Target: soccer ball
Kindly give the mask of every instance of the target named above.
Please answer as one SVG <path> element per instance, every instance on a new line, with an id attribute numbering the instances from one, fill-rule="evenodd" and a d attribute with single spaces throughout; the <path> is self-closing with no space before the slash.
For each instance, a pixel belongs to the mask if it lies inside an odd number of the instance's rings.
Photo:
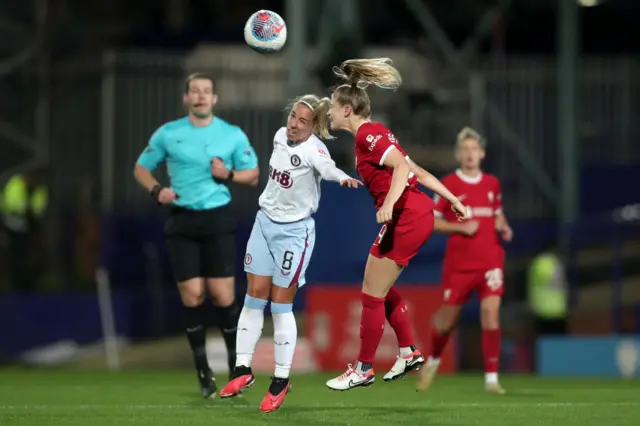
<path id="1" fill-rule="evenodd" d="M 287 30 L 285 22 L 282 17 L 273 11 L 265 10 L 259 10 L 252 15 L 247 21 L 244 30 L 244 35 L 247 45 L 259 53 L 274 53 L 283 48 L 287 38 Z"/>

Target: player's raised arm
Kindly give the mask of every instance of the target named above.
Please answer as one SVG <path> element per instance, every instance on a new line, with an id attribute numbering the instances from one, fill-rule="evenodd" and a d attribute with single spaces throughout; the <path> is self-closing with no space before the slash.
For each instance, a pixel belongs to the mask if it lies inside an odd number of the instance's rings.
<path id="1" fill-rule="evenodd" d="M 347 186 L 355 188 L 364 184 L 358 180 L 351 178 L 348 174 L 337 168 L 325 144 L 318 141 L 309 156 L 308 161 L 321 176 L 323 180 L 338 182 L 343 186 Z M 324 139 L 333 139 L 329 131 L 330 124 L 328 115 L 331 105 L 331 100 L 328 98 L 322 98 L 317 103 L 314 110 L 313 133 L 318 137 Z"/>
<path id="2" fill-rule="evenodd" d="M 447 234 L 460 234 L 468 236 L 473 236 L 479 228 L 479 222 L 473 220 L 469 220 L 462 222 L 449 221 L 444 218 L 444 214 L 450 207 L 450 203 L 444 198 L 436 194 L 434 200 L 435 205 L 434 208 L 434 231 Z"/>
<path id="3" fill-rule="evenodd" d="M 390 144 L 390 148 L 383 157 L 383 165 L 394 168 L 393 169 L 391 184 L 389 191 L 385 200 L 385 204 L 392 206 L 395 204 L 402 194 L 408 182 L 410 170 L 410 166 L 401 153 Z"/>
<path id="4" fill-rule="evenodd" d="M 323 180 L 337 182 L 344 186 L 348 186 L 356 188 L 359 185 L 364 185 L 361 181 L 354 179 L 337 167 L 324 144 L 318 144 L 317 149 L 314 148 L 314 152 L 310 153 L 309 157 L 309 161 L 317 172 L 319 173 Z"/>
<path id="5" fill-rule="evenodd" d="M 451 193 L 436 177 L 414 163 L 411 159 L 407 157 L 406 161 L 410 168 L 410 170 L 416 177 L 419 183 L 450 203 L 458 218 L 464 220 L 468 219 L 470 215 L 468 214 L 467 209 L 456 196 Z M 459 232 L 457 231 L 443 231 L 438 229 L 438 225 L 436 223 L 436 231 L 441 232 Z"/>

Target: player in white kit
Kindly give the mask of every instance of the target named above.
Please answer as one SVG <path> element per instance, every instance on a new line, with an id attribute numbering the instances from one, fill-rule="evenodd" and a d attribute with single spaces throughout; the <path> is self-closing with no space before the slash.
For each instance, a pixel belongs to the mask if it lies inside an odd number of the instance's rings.
<path id="1" fill-rule="evenodd" d="M 297 326 L 292 310 L 294 298 L 298 288 L 305 284 L 305 272 L 309 264 L 315 241 L 315 223 L 311 215 L 317 211 L 320 198 L 320 183 L 322 179 L 337 182 L 342 186 L 355 188 L 363 184 L 337 168 L 321 138 L 332 138 L 328 132 L 328 111 L 331 103 L 328 98 L 320 99 L 314 95 L 306 95 L 294 100 L 286 125 L 275 133 L 273 150 L 269 164 L 269 180 L 259 199 L 259 209 L 248 243 L 244 261 L 248 282 L 248 287 L 243 309 L 238 322 L 236 367 L 229 382 L 219 394 L 223 398 L 236 396 L 253 384 L 255 379 L 250 367 L 255 347 L 261 336 L 264 320 L 264 310 L 270 297 L 274 331 L 275 372 L 269 390 L 260 407 L 263 412 L 275 411 L 280 407 L 291 386 L 289 376 L 295 350 L 297 335 Z"/>

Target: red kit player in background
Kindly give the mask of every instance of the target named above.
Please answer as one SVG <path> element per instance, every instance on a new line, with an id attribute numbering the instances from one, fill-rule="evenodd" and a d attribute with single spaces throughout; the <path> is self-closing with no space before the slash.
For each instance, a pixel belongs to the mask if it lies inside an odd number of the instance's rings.
<path id="1" fill-rule="evenodd" d="M 435 316 L 431 340 L 431 353 L 426 366 L 421 372 L 418 383 L 418 390 L 426 390 L 432 382 L 437 371 L 441 356 L 450 334 L 456 326 L 463 304 L 469 300 L 472 291 L 476 290 L 481 301 L 482 346 L 485 366 L 485 388 L 487 392 L 498 394 L 505 393 L 498 380 L 499 361 L 501 346 L 501 333 L 499 319 L 499 310 L 504 289 L 503 275 L 504 265 L 504 252 L 501 241 L 510 242 L 513 235 L 502 209 L 502 198 L 500 182 L 496 177 L 482 172 L 480 167 L 485 155 L 485 142 L 477 131 L 465 127 L 458 135 L 456 145 L 456 158 L 460 165 L 459 169 L 443 178 L 443 182 L 458 198 L 471 208 L 471 219 L 461 224 L 451 212 L 448 201 L 435 195 L 435 231 L 450 234 L 445 255 L 442 283 L 443 293 L 443 304 Z"/>
<path id="2" fill-rule="evenodd" d="M 401 77 L 388 58 L 349 60 L 334 68 L 334 73 L 347 82 L 336 88 L 331 97 L 330 117 L 332 130 L 346 130 L 355 136 L 356 169 L 374 199 L 377 212 L 377 222 L 383 225 L 371 248 L 365 269 L 362 292 L 362 311 L 360 331 L 361 345 L 355 368 L 350 365 L 345 373 L 327 382 L 329 388 L 342 391 L 373 384 L 375 378 L 373 366 L 376 351 L 382 337 L 386 318 L 397 335 L 400 348 L 398 360 L 384 379 L 393 380 L 424 364 L 424 357 L 415 347 L 410 329 L 406 305 L 393 286 L 402 270 L 416 254 L 432 233 L 434 220 L 432 200 L 417 188 L 418 181 L 448 201 L 453 208 L 452 214 L 464 220 L 468 212 L 464 205 L 433 176 L 411 162 L 391 131 L 382 124 L 370 121 L 371 105 L 365 87 L 372 84 L 381 88 L 396 89 L 401 85 Z"/>

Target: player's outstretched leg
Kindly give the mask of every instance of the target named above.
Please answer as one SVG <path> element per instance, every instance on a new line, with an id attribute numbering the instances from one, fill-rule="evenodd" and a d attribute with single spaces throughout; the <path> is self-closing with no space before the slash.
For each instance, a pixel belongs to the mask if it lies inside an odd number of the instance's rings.
<path id="1" fill-rule="evenodd" d="M 409 372 L 417 370 L 424 364 L 425 360 L 422 354 L 415 346 L 411 328 L 408 307 L 396 288 L 391 288 L 388 293 L 385 300 L 385 312 L 387 320 L 395 332 L 398 340 L 399 348 L 399 355 L 395 363 L 387 374 L 383 377 L 384 381 L 390 381 L 399 379 L 405 377 Z"/>
<path id="2" fill-rule="evenodd" d="M 241 311 L 238 323 L 236 345 L 237 353 L 236 364 L 229 382 L 220 392 L 220 397 L 225 398 L 234 397 L 243 392 L 256 381 L 251 369 L 251 364 L 256 345 L 261 336 L 264 323 L 264 310 L 267 304 L 267 300 L 260 299 L 246 295 L 243 309 Z"/>
<path id="3" fill-rule="evenodd" d="M 444 305 L 436 313 L 430 335 L 430 352 L 425 366 L 421 369 L 417 384 L 417 391 L 424 391 L 428 389 L 434 380 L 440 364 L 440 358 L 445 349 L 450 337 L 450 334 L 454 329 L 461 310 L 461 305 Z"/>
<path id="4" fill-rule="evenodd" d="M 358 387 L 364 387 L 372 385 L 375 380 L 373 365 L 375 355 L 383 334 L 386 320 L 385 315 L 385 299 L 389 290 L 394 284 L 402 269 L 395 261 L 389 258 L 375 257 L 370 254 L 365 269 L 362 295 L 362 308 L 360 331 L 361 345 L 355 368 L 350 365 L 345 373 L 333 379 L 329 380 L 326 384 L 330 389 L 342 391 L 348 390 Z"/>
<path id="5" fill-rule="evenodd" d="M 260 411 L 265 412 L 272 412 L 278 410 L 283 403 L 286 396 L 292 387 L 289 378 L 295 352 L 297 337 L 297 327 L 295 318 L 292 311 L 293 303 L 279 303 L 271 302 L 271 309 L 274 328 L 274 356 L 276 365 L 274 375 L 267 393 L 260 406 Z"/>
<path id="6" fill-rule="evenodd" d="M 336 378 L 329 380 L 326 384 L 330 389 L 342 391 L 349 390 L 356 387 L 364 387 L 372 385 L 375 380 L 375 374 L 373 368 L 373 364 L 376 351 L 383 334 L 385 322 L 384 298 L 372 296 L 363 292 L 361 295 L 363 308 L 361 316 L 360 335 L 361 341 L 361 345 L 355 368 L 350 363 L 346 372 Z"/>
<path id="7" fill-rule="evenodd" d="M 484 298 L 481 302 L 482 347 L 485 367 L 485 390 L 489 393 L 500 395 L 506 393 L 499 383 L 498 376 L 501 347 L 501 331 L 499 321 L 499 316 L 500 296 L 494 295 Z"/>

